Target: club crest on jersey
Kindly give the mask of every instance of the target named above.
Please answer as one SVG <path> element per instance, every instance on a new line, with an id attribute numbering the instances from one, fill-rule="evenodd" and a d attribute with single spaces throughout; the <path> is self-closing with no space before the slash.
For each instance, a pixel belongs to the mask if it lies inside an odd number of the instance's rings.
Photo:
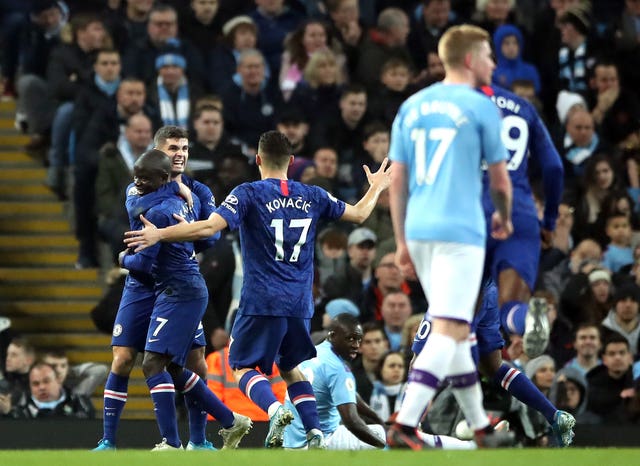
<path id="1" fill-rule="evenodd" d="M 239 202 L 236 196 L 231 194 L 227 196 L 224 202 L 229 204 L 232 205 L 238 205 L 238 201 Z"/>
<path id="2" fill-rule="evenodd" d="M 116 324 L 113 329 L 112 335 L 115 337 L 121 336 L 123 329 L 121 324 Z"/>
<path id="3" fill-rule="evenodd" d="M 136 187 L 134 186 L 133 186 L 128 190 L 127 195 L 128 196 L 138 195 L 138 191 Z"/>

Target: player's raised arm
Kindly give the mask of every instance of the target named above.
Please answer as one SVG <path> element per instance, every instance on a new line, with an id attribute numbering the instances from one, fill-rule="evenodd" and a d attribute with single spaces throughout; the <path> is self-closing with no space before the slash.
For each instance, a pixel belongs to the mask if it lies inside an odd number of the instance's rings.
<path id="1" fill-rule="evenodd" d="M 137 252 L 153 245 L 160 241 L 167 242 L 192 241 L 207 238 L 227 227 L 227 223 L 222 216 L 216 213 L 212 213 L 208 219 L 191 223 L 182 222 L 178 224 L 168 227 L 159 229 L 153 224 L 142 216 L 140 218 L 145 226 L 142 230 L 130 231 L 125 232 L 125 244 Z"/>
<path id="2" fill-rule="evenodd" d="M 380 167 L 375 173 L 371 173 L 370 169 L 366 166 L 363 167 L 369 183 L 369 188 L 363 197 L 354 205 L 346 204 L 341 220 L 357 223 L 361 223 L 368 218 L 375 206 L 379 197 L 380 193 L 384 191 L 390 184 L 391 180 L 391 170 L 388 166 L 388 159 L 385 158 Z"/>

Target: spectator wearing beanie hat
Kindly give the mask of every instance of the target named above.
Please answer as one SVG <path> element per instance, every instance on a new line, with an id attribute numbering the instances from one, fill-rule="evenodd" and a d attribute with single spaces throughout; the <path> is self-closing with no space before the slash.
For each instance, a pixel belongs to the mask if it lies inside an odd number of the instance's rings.
<path id="1" fill-rule="evenodd" d="M 640 297 L 640 287 L 633 282 L 625 283 L 618 287 L 614 294 L 614 307 L 610 311 L 606 318 L 602 321 L 602 337 L 603 341 L 607 340 L 611 333 L 618 333 L 625 337 L 629 343 L 631 354 L 635 358 L 638 354 L 640 335 L 640 319 L 639 315 Z"/>
<path id="2" fill-rule="evenodd" d="M 554 359 L 547 355 L 542 355 L 527 362 L 525 366 L 525 374 L 545 396 L 549 396 L 550 389 L 556 372 Z"/>
<path id="3" fill-rule="evenodd" d="M 191 111 L 194 107 L 194 103 L 201 94 L 201 90 L 186 77 L 187 62 L 184 56 L 180 53 L 179 49 L 167 47 L 155 58 L 155 68 L 157 72 L 157 77 L 155 81 L 147 86 L 148 99 L 159 111 L 163 125 L 173 125 L 187 128 L 189 123 Z"/>
<path id="4" fill-rule="evenodd" d="M 595 59 L 592 55 L 588 38 L 591 28 L 591 19 L 588 11 L 584 6 L 576 5 L 569 8 L 559 19 L 562 46 L 559 51 L 558 61 L 559 67 L 559 76 L 561 89 L 584 94 L 589 90 L 588 82 L 591 70 L 595 63 Z"/>

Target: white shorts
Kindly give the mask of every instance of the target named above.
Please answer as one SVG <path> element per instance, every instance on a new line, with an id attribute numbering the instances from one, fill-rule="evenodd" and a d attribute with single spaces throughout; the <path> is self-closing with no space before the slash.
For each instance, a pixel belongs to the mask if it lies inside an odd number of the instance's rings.
<path id="1" fill-rule="evenodd" d="M 377 448 L 360 440 L 343 425 L 339 425 L 337 429 L 329 436 L 325 440 L 328 450 L 356 450 L 375 449 Z M 385 442 L 386 434 L 384 427 L 381 425 L 376 424 L 367 426 L 373 433 Z"/>
<path id="2" fill-rule="evenodd" d="M 473 319 L 477 299 L 480 288 L 483 272 L 485 253 L 485 248 L 467 244 L 437 241 L 419 241 L 411 240 L 407 244 L 417 275 L 422 286 L 429 304 L 429 314 L 433 317 L 461 320 L 470 323 Z"/>

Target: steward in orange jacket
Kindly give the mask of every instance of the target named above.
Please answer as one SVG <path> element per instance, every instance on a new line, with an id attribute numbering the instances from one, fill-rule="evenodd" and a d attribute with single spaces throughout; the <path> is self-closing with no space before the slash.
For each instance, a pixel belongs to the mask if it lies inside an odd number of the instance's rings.
<path id="1" fill-rule="evenodd" d="M 208 355 L 206 359 L 207 365 L 207 384 L 210 390 L 231 410 L 237 413 L 247 416 L 254 421 L 268 421 L 269 418 L 267 414 L 242 393 L 234 377 L 233 372 L 228 362 L 229 350 L 228 345 L 221 350 L 216 351 Z M 267 377 L 271 384 L 274 393 L 279 402 L 284 403 L 284 399 L 286 392 L 286 383 L 282 378 L 276 365 L 274 363 L 272 374 Z M 211 420 L 213 419 L 210 415 L 207 419 Z"/>

